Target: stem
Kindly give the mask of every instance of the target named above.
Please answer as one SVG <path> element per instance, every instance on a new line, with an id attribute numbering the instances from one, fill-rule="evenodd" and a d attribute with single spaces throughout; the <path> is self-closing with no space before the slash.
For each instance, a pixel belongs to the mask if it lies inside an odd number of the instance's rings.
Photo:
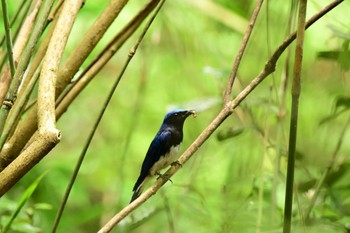
<path id="1" fill-rule="evenodd" d="M 4 129 L 2 136 L 1 134 L 0 143 L 0 151 L 10 134 L 12 130 L 12 126 L 14 125 L 23 109 L 24 105 L 24 103 L 28 100 L 36 82 L 38 80 L 40 73 L 41 66 L 39 66 L 39 67 L 36 71 L 33 77 L 30 81 L 22 96 L 18 99 L 17 104 L 18 107 L 14 107 L 11 115 L 8 119 L 8 123 Z"/>
<path id="2" fill-rule="evenodd" d="M 26 8 L 23 13 L 23 15 L 20 20 L 19 25 L 15 31 L 13 40 L 15 41 L 13 48 L 13 56 L 15 64 L 17 64 L 20 57 L 27 42 L 33 27 L 34 23 L 34 19 L 32 20 L 32 24 L 30 25 L 27 24 L 28 18 L 32 15 L 39 11 L 41 3 L 42 0 L 39 0 L 35 3 L 37 3 L 37 10 L 32 8 L 29 15 L 28 13 L 31 7 L 30 3 L 27 4 Z M 10 72 L 8 67 L 7 65 L 6 70 L 4 70 L 0 79 L 4 80 L 5 81 L 0 84 L 0 103 L 2 103 L 4 98 L 8 91 L 9 85 L 10 87 L 11 77 Z M 6 59 L 7 53 L 5 50 L 5 54 L 0 62 L 0 71 Z M 22 82 L 21 84 L 21 90 L 25 89 L 24 88 Z"/>
<path id="3" fill-rule="evenodd" d="M 301 0 L 300 3 L 299 9 L 298 26 L 296 42 L 295 58 L 294 67 L 294 73 L 292 87 L 292 100 L 291 119 L 290 124 L 289 147 L 288 154 L 287 175 L 286 186 L 285 201 L 284 220 L 283 233 L 290 233 L 291 229 L 292 210 L 293 198 L 294 172 L 295 156 L 297 137 L 298 116 L 299 98 L 300 94 L 302 63 L 303 48 L 305 25 L 306 12 L 307 4 L 307 0 Z"/>
<path id="4" fill-rule="evenodd" d="M 8 57 L 11 74 L 12 78 L 14 76 L 15 72 L 15 66 L 13 57 L 13 53 L 12 48 L 13 50 L 12 39 L 10 29 L 8 12 L 7 8 L 7 4 L 6 0 L 1 0 L 2 6 L 3 16 L 5 31 L 6 40 L 7 50 Z M 1 135 L 1 130 L 0 133 Z"/>
<path id="5" fill-rule="evenodd" d="M 282 72 L 278 98 L 279 102 L 277 117 L 277 128 L 276 139 L 277 137 L 276 146 L 276 159 L 274 169 L 274 174 L 272 190 L 271 199 L 273 205 L 277 208 L 277 190 L 279 182 L 280 176 L 281 154 L 282 148 L 284 148 L 284 143 L 286 140 L 286 134 L 284 130 L 284 126 L 286 111 L 286 103 L 285 103 L 288 80 L 290 79 L 291 49 L 290 46 L 286 52 L 286 58 L 284 62 L 285 64 Z M 293 28 L 294 28 L 297 9 L 297 4 L 295 4 L 296 0 L 291 1 L 291 7 L 290 9 L 288 27 L 286 31 L 287 35 L 293 32 Z"/>
<path id="6" fill-rule="evenodd" d="M 20 13 L 24 7 L 23 7 L 26 2 L 26 0 L 22 0 L 22 1 L 19 5 L 15 13 L 13 18 L 12 18 L 10 23 L 10 27 L 11 29 L 13 25 Z M 4 41 L 5 41 L 5 36 L 2 36 L 0 40 L 0 46 L 2 46 Z M 29 3 L 28 5 L 30 5 Z"/>
<path id="7" fill-rule="evenodd" d="M 224 96 L 224 103 L 226 104 L 230 101 L 232 89 L 237 72 L 242 58 L 246 47 L 253 29 L 258 15 L 262 5 L 263 1 L 264 0 L 259 0 L 255 8 L 251 18 L 244 36 L 242 42 L 241 46 L 235 59 L 233 68 L 230 74 L 226 88 Z"/>

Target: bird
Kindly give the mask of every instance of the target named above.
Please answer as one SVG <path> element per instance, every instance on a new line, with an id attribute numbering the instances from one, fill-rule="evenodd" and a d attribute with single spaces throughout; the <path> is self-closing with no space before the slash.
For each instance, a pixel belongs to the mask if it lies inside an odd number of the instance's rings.
<path id="1" fill-rule="evenodd" d="M 155 175 L 164 176 L 160 174 L 160 170 L 165 168 L 174 163 L 178 163 L 176 159 L 178 155 L 183 138 L 183 128 L 184 122 L 188 116 L 192 115 L 195 117 L 197 113 L 193 110 L 176 109 L 169 112 L 165 115 L 163 122 L 159 130 L 150 145 L 143 162 L 141 168 L 140 174 L 133 188 L 133 194 L 130 203 L 140 196 L 146 183 Z"/>

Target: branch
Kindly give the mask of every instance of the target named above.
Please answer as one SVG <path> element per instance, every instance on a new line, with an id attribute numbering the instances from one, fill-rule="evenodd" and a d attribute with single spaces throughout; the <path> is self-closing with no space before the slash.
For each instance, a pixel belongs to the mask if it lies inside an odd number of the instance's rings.
<path id="1" fill-rule="evenodd" d="M 68 38 L 77 15 L 83 3 L 83 0 L 78 1 L 73 0 L 64 2 L 63 8 L 54 31 L 43 62 L 39 83 L 38 96 L 38 127 L 40 135 L 52 131 L 56 131 L 55 104 L 55 91 L 57 72 Z"/>
<path id="2" fill-rule="evenodd" d="M 259 0 L 255 8 L 249 23 L 247 29 L 243 38 L 242 43 L 234 62 L 233 68 L 230 74 L 226 88 L 224 96 L 224 103 L 226 104 L 230 101 L 231 97 L 231 94 L 233 86 L 237 73 L 240 63 L 244 53 L 246 47 L 253 29 L 258 15 L 262 5 L 263 1 L 264 0 Z"/>
<path id="3" fill-rule="evenodd" d="M 22 25 L 13 49 L 14 59 L 17 62 L 19 58 L 22 53 L 29 38 L 31 32 L 33 28 L 42 3 L 42 0 L 39 0 L 35 2 L 35 4 L 26 18 Z"/>
<path id="4" fill-rule="evenodd" d="M 295 32 L 285 39 L 268 60 L 263 71 L 255 78 L 251 82 L 236 98 L 223 107 L 223 108 L 217 116 L 189 147 L 186 150 L 178 160 L 180 164 L 183 164 L 192 157 L 192 156 L 203 144 L 221 124 L 245 98 L 249 93 L 253 90 L 270 74 L 274 71 L 277 62 L 280 56 L 287 47 L 292 43 L 296 36 Z M 107 222 L 100 230 L 99 233 L 103 233 L 108 232 L 123 219 L 134 210 L 149 199 L 153 195 L 168 181 L 161 177 L 156 180 L 154 184 L 148 189 L 138 198 L 128 205 Z M 335 0 L 307 21 L 306 28 L 310 27 L 315 22 L 345 0 Z M 172 166 L 165 172 L 165 177 L 171 178 L 179 169 L 179 166 Z"/>
<path id="5" fill-rule="evenodd" d="M 11 112 L 10 116 L 8 118 L 7 123 L 5 127 L 2 135 L 0 138 L 0 148 L 2 148 L 7 139 L 11 133 L 12 131 L 12 126 L 14 126 L 19 116 L 22 111 L 25 104 L 28 100 L 36 82 L 37 82 L 38 79 L 40 74 L 41 67 L 40 65 L 34 74 L 34 75 L 30 80 L 30 81 L 27 86 L 27 87 L 24 91 L 24 93 L 20 96 L 16 102 L 17 105 L 14 105 Z"/>
<path id="6" fill-rule="evenodd" d="M 42 159 L 45 155 L 49 153 L 54 146 L 59 142 L 57 141 L 48 143 L 47 139 L 41 135 L 37 134 L 33 138 L 33 143 L 29 145 L 29 147 L 24 150 L 17 159 L 16 159 L 0 173 L 0 197 L 6 193 L 14 184 Z"/>

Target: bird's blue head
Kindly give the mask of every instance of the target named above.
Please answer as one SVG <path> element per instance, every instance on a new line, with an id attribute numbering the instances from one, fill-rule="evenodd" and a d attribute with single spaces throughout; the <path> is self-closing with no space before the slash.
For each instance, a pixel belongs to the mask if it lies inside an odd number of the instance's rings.
<path id="1" fill-rule="evenodd" d="M 172 125 L 177 125 L 182 127 L 185 120 L 188 116 L 192 115 L 196 116 L 196 112 L 194 110 L 190 110 L 176 109 L 178 110 L 173 110 L 167 113 L 164 119 L 164 120 L 163 124 Z"/>

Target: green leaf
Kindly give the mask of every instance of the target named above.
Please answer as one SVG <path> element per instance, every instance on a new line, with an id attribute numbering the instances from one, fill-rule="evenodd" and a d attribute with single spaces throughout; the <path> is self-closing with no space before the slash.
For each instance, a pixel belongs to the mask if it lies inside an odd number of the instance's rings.
<path id="1" fill-rule="evenodd" d="M 45 175 L 47 173 L 44 173 L 35 180 L 26 190 L 22 196 L 22 197 L 16 209 L 13 213 L 9 221 L 5 226 L 3 232 L 4 233 L 6 233 L 10 228 L 12 224 L 16 218 L 23 207 L 31 196 L 38 186 L 40 182 Z"/>

